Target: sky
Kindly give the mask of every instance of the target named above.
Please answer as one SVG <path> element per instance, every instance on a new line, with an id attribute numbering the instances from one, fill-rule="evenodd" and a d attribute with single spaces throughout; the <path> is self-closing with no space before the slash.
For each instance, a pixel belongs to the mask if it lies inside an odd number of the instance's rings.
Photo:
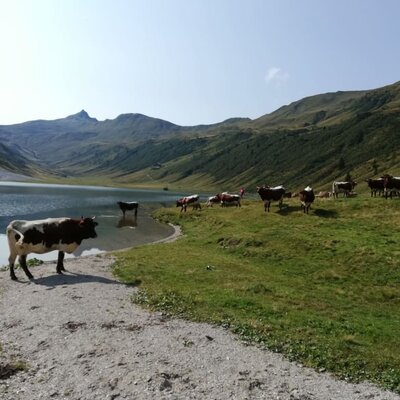
<path id="1" fill-rule="evenodd" d="M 113 119 L 124 113 L 139 113 L 183 125 L 211 124 L 235 117 L 257 118 L 301 98 L 327 92 L 372 89 L 400 81 L 400 1 L 396 0 L 0 0 L 0 124 L 5 125 L 40 119 L 57 119 L 85 110 L 97 120 Z"/>

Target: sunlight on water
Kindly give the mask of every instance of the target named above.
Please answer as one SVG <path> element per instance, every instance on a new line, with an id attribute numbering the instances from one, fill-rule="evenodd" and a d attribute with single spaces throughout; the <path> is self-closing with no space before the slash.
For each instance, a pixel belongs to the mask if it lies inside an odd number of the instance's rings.
<path id="1" fill-rule="evenodd" d="M 0 265 L 7 265 L 9 253 L 7 239 L 5 233 L 7 225 L 14 219 L 34 220 L 57 217 L 64 217 L 79 218 L 83 216 L 96 216 L 96 220 L 99 224 L 96 228 L 98 238 L 84 240 L 74 254 L 65 256 L 68 258 L 85 255 L 97 254 L 102 252 L 126 248 L 162 239 L 172 233 L 172 227 L 157 223 L 150 215 L 152 208 L 174 203 L 182 194 L 164 191 L 123 189 L 100 187 L 85 187 L 77 186 L 4 182 L 0 182 Z M 116 201 L 139 201 L 139 210 L 137 218 L 128 211 L 124 219 Z M 57 250 L 49 253 L 40 255 L 34 254 L 28 255 L 28 259 L 35 258 L 45 261 L 56 260 L 58 255 Z"/>

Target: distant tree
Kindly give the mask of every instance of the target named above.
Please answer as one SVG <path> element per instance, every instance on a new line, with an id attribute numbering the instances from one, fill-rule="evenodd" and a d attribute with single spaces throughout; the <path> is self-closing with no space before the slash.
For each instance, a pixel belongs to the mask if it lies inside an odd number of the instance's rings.
<path id="1" fill-rule="evenodd" d="M 344 181 L 347 182 L 351 182 L 353 180 L 351 175 L 349 171 L 348 171 L 345 176 Z"/>
<path id="2" fill-rule="evenodd" d="M 375 158 L 372 163 L 372 167 L 373 169 L 374 175 L 377 175 L 378 173 L 379 166 Z"/>

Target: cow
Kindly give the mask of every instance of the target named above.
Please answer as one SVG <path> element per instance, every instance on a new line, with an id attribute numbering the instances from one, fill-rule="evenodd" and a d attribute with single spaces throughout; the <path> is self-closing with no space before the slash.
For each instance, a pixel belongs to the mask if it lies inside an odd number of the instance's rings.
<path id="1" fill-rule="evenodd" d="M 400 177 L 394 177 L 390 175 L 386 174 L 382 178 L 384 182 L 384 191 L 385 197 L 387 200 L 389 190 L 390 192 L 390 197 L 392 200 L 392 197 L 393 193 L 397 193 L 397 195 L 400 190 Z"/>
<path id="2" fill-rule="evenodd" d="M 216 195 L 208 197 L 206 204 L 207 207 L 212 207 L 212 205 L 218 203 L 220 204 L 221 202 L 220 198 L 220 194 L 216 194 Z"/>
<path id="3" fill-rule="evenodd" d="M 308 214 L 310 208 L 315 199 L 315 196 L 313 190 L 309 185 L 305 189 L 299 192 L 299 198 L 301 203 L 301 207 L 303 210 L 303 212 Z"/>
<path id="4" fill-rule="evenodd" d="M 224 192 L 217 196 L 219 196 L 222 208 L 223 207 L 225 207 L 229 205 L 233 205 L 237 207 L 241 207 L 241 201 L 240 203 L 241 198 L 240 195 L 236 194 L 229 194 L 228 192 Z"/>
<path id="5" fill-rule="evenodd" d="M 124 218 L 125 216 L 126 211 L 134 211 L 134 215 L 137 216 L 138 208 L 139 205 L 138 202 L 126 202 L 118 201 L 117 203 L 122 211 Z"/>
<path id="6" fill-rule="evenodd" d="M 265 186 L 255 188 L 257 191 L 264 203 L 264 210 L 265 212 L 270 210 L 270 203 L 273 201 L 278 201 L 279 203 L 279 209 L 283 208 L 282 207 L 283 199 L 285 192 L 285 188 L 282 186 L 270 187 L 266 185 L 263 185 Z"/>
<path id="7" fill-rule="evenodd" d="M 56 270 L 59 275 L 65 270 L 63 263 L 65 253 L 71 253 L 75 251 L 84 239 L 93 238 L 98 237 L 94 228 L 99 224 L 94 221 L 95 217 L 89 218 L 74 219 L 73 218 L 50 218 L 42 220 L 27 221 L 25 220 L 13 220 L 7 227 L 6 231 L 10 253 L 9 260 L 10 276 L 12 280 L 17 280 L 14 270 L 14 264 L 17 256 L 19 256 L 19 262 L 26 275 L 30 279 L 34 278 L 28 269 L 26 261 L 28 254 L 33 253 L 43 254 L 55 250 L 59 250 Z"/>
<path id="8" fill-rule="evenodd" d="M 384 192 L 384 178 L 382 178 L 374 179 L 370 178 L 366 180 L 366 181 L 371 191 L 371 197 L 376 197 L 377 191 L 380 197 L 383 192 Z"/>
<path id="9" fill-rule="evenodd" d="M 193 195 L 188 196 L 178 199 L 176 202 L 176 207 L 181 207 L 181 212 L 184 211 L 186 212 L 187 208 L 188 205 L 192 205 L 194 211 L 194 209 L 200 209 L 201 211 L 201 205 L 199 199 L 199 195 L 195 194 Z"/>
<path id="10" fill-rule="evenodd" d="M 334 181 L 332 185 L 332 195 L 334 198 L 338 198 L 338 193 L 343 193 L 345 197 L 349 197 L 349 195 L 357 184 L 357 182 L 353 181 L 338 182 Z"/>
<path id="11" fill-rule="evenodd" d="M 320 191 L 316 196 L 316 197 L 321 198 L 327 198 L 331 197 L 332 193 L 328 191 Z"/>

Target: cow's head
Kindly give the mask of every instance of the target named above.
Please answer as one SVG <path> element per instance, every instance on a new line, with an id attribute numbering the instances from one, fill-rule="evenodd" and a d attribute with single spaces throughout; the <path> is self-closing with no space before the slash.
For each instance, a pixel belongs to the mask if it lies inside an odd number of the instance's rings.
<path id="1" fill-rule="evenodd" d="M 88 218 L 81 217 L 81 219 L 79 223 L 80 228 L 83 234 L 84 238 L 96 238 L 97 236 L 97 232 L 96 234 L 95 228 L 98 224 L 99 223 L 95 222 L 95 217 L 91 218 L 86 217 Z"/>

